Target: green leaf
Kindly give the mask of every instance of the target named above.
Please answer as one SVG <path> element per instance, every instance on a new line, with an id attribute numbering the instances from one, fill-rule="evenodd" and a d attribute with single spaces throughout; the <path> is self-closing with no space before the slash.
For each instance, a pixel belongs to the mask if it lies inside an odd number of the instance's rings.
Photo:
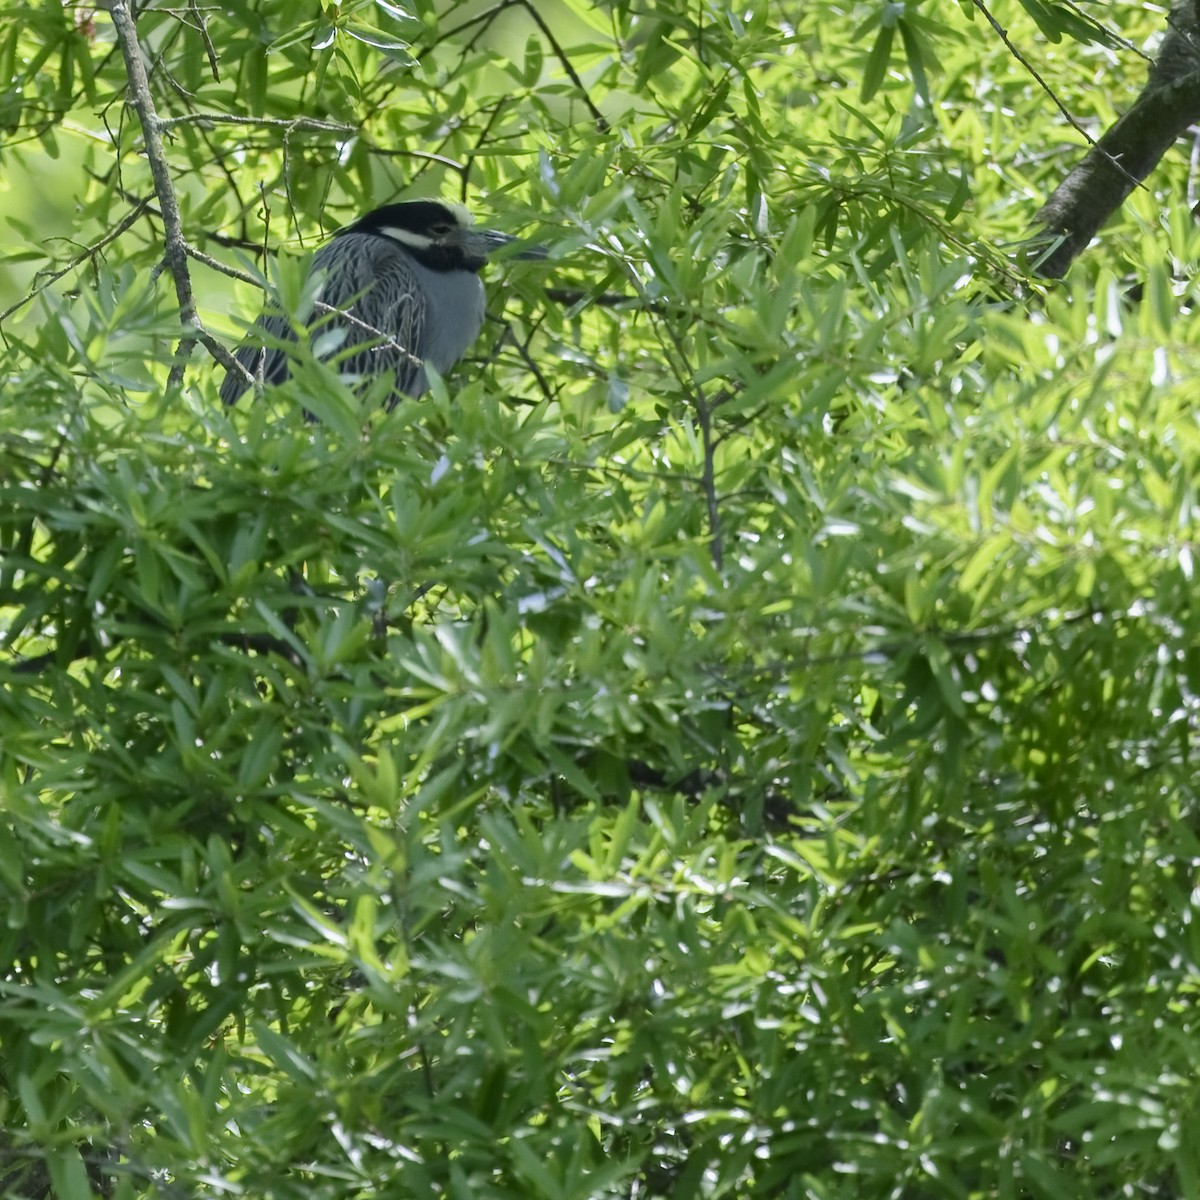
<path id="1" fill-rule="evenodd" d="M 84 1164 L 79 1152 L 74 1147 L 51 1150 L 47 1152 L 45 1161 L 56 1196 L 66 1200 L 91 1200 L 94 1194 L 89 1182 Z"/>
<path id="2" fill-rule="evenodd" d="M 860 100 L 865 103 L 872 99 L 883 83 L 889 65 L 893 40 L 896 31 L 894 25 L 880 25 L 866 60 L 859 89 Z"/>
<path id="3" fill-rule="evenodd" d="M 261 1022 L 252 1022 L 251 1026 L 256 1042 L 276 1066 L 296 1083 L 303 1086 L 309 1085 L 319 1077 L 316 1066 L 287 1039 L 267 1025 Z"/>

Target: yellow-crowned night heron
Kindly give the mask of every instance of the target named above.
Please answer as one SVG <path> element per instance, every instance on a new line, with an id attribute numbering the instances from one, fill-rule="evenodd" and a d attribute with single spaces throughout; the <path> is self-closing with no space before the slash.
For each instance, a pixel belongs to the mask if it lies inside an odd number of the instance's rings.
<path id="1" fill-rule="evenodd" d="M 425 361 L 444 373 L 459 360 L 480 332 L 485 313 L 485 295 L 478 274 L 491 251 L 515 239 L 497 231 L 476 229 L 468 211 L 459 204 L 437 199 L 400 202 L 376 209 L 335 234 L 313 257 L 312 269 L 325 275 L 319 291 L 319 308 L 310 321 L 313 330 L 344 330 L 345 337 L 333 347 L 340 371 L 365 377 L 393 371 L 395 383 L 394 405 L 402 395 L 417 397 L 428 388 Z M 288 354 L 278 343 L 294 336 L 287 318 L 277 313 L 262 316 L 235 353 L 238 362 L 266 384 L 278 383 L 288 376 Z M 248 386 L 242 375 L 228 370 L 219 392 L 226 405 L 235 402 Z M 529 247 L 515 257 L 545 257 L 542 247 Z"/>

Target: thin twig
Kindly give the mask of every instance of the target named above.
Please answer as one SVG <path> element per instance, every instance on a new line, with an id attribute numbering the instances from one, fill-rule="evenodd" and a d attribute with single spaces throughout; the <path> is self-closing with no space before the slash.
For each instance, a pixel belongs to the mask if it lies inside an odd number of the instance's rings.
<path id="1" fill-rule="evenodd" d="M 185 33 L 186 27 L 182 22 L 171 27 L 157 46 L 157 51 L 147 70 L 147 77 L 160 76 L 176 92 L 186 105 L 190 105 L 196 99 L 195 95 L 178 82 L 166 65 L 168 55 L 181 35 Z"/>
<path id="2" fill-rule="evenodd" d="M 281 174 L 289 217 L 293 228 L 299 229 L 299 215 L 292 188 L 291 177 L 291 145 L 290 141 L 293 131 L 292 127 L 283 131 L 282 142 L 282 153 Z M 301 245 L 303 246 L 303 239 L 301 235 Z M 322 212 L 325 204 L 322 204 Z"/>
<path id="3" fill-rule="evenodd" d="M 145 212 L 149 204 L 149 199 L 143 199 L 136 208 L 100 239 L 88 247 L 64 267 L 48 275 L 37 284 L 21 299 L 0 314 L 0 324 L 15 312 L 22 308 L 53 283 L 83 263 L 93 258 L 97 253 L 131 227 Z"/>
<path id="4" fill-rule="evenodd" d="M 1084 138 L 1091 145 L 1095 145 L 1095 140 L 1059 99 L 1054 91 L 1029 60 L 1010 38 L 1008 32 L 993 15 L 982 0 L 973 0 L 975 7 L 981 12 L 1008 50 L 1045 92 L 1066 119 Z"/>
<path id="5" fill-rule="evenodd" d="M 451 38 L 475 24 L 480 24 L 484 27 L 477 32 L 469 45 L 473 45 L 485 29 L 506 10 L 513 7 L 524 8 L 546 39 L 563 69 L 578 90 L 596 125 L 598 132 L 609 132 L 610 124 L 591 99 L 587 89 L 564 50 L 542 16 L 529 0 L 502 0 L 499 4 L 483 13 L 475 15 L 459 25 L 445 31 L 444 38 Z"/>
<path id="6" fill-rule="evenodd" d="M 579 92 L 583 100 L 593 117 L 597 130 L 603 134 L 611 129 L 607 120 L 592 101 L 586 88 L 569 59 L 536 7 L 527 0 L 521 0 L 521 5 L 528 13 L 549 43 L 560 63 Z"/>
<path id="7" fill-rule="evenodd" d="M 253 385 L 254 379 L 246 369 L 228 350 L 223 344 L 205 329 L 201 329 L 196 333 L 196 338 L 227 371 L 233 371 L 241 375 L 248 385 Z"/>
<path id="8" fill-rule="evenodd" d="M 406 149 L 390 149 L 378 146 L 363 138 L 363 142 L 369 152 L 380 157 L 409 158 L 417 159 L 429 163 L 436 163 L 445 166 L 459 174 L 464 173 L 468 165 L 444 155 L 431 152 Z"/>
<path id="9" fill-rule="evenodd" d="M 696 382 L 685 345 L 669 319 L 663 319 L 654 323 L 656 335 L 670 362 L 672 349 L 678 361 L 673 373 L 686 394 L 689 405 L 695 412 L 701 432 L 704 455 L 704 464 L 698 481 L 705 498 L 710 540 L 710 551 L 715 567 L 720 570 L 723 563 L 722 531 L 715 477 L 715 445 L 712 428 L 712 417 L 717 408 L 729 398 L 729 393 L 722 393 L 712 402 L 706 397 L 702 386 Z M 631 265 L 626 263 L 628 275 L 642 300 L 648 305 L 651 301 L 640 279 Z"/>
<path id="10" fill-rule="evenodd" d="M 719 573 L 723 567 L 723 551 L 720 513 L 715 480 L 715 444 L 712 427 L 712 417 L 721 397 L 711 404 L 701 396 L 697 394 L 694 405 L 701 434 L 704 458 L 700 481 L 705 500 L 709 527 L 710 551 L 714 566 Z"/>
<path id="11" fill-rule="evenodd" d="M 1071 113 L 1044 78 L 1010 38 L 1007 31 L 996 19 L 982 0 L 973 0 L 974 5 L 984 16 L 1010 52 L 1044 91 L 1068 122 L 1085 140 L 1092 148 L 1097 148 L 1097 142 Z M 1118 160 L 1110 156 L 1111 160 L 1118 170 L 1132 180 L 1135 185 L 1140 186 L 1140 180 L 1130 174 Z"/>
<path id="12" fill-rule="evenodd" d="M 317 301 L 313 306 L 316 311 L 324 315 L 337 316 L 379 340 L 379 345 L 373 346 L 372 350 L 390 349 L 397 351 L 403 355 L 408 363 L 417 367 L 423 367 L 423 360 L 414 354 L 407 348 L 398 343 L 392 336 L 362 320 L 349 311 Z"/>
<path id="13" fill-rule="evenodd" d="M 264 655 L 273 653 L 295 662 L 299 661 L 295 647 L 290 643 L 267 633 L 224 633 L 215 635 L 215 641 L 219 644 Z M 28 658 L 15 657 L 6 665 L 13 676 L 36 675 L 59 665 L 60 650 L 56 649 Z M 121 638 L 117 638 L 100 652 L 86 639 L 71 650 L 70 662 L 93 658 L 99 661 L 100 654 L 110 651 L 120 644 Z"/>
<path id="14" fill-rule="evenodd" d="M 179 125 L 189 124 L 212 125 L 240 125 L 256 127 L 271 127 L 292 130 L 304 129 L 325 132 L 338 132 L 356 135 L 359 131 L 356 126 L 305 117 L 287 119 L 279 118 L 244 116 L 211 112 L 196 112 L 168 118 L 158 118 L 158 129 L 165 131 Z"/>
<path id="15" fill-rule="evenodd" d="M 519 342 L 513 334 L 512 323 L 501 318 L 489 318 L 496 320 L 502 327 L 502 334 L 492 348 L 490 356 L 492 360 L 497 359 L 506 344 L 512 345 L 534 378 L 546 400 L 552 402 L 555 398 L 555 393 L 541 371 L 536 361 L 529 352 L 527 345 Z"/>
<path id="16" fill-rule="evenodd" d="M 111 172 L 100 174 L 86 167 L 85 171 L 89 177 L 107 187 L 111 187 L 120 198 L 128 202 L 144 207 L 147 215 L 161 220 L 161 213 L 153 205 L 150 198 L 140 198 L 126 189 L 118 182 L 113 182 L 110 177 Z M 245 238 L 227 236 L 210 230 L 205 236 L 207 240 L 226 247 L 258 252 L 260 248 L 256 243 L 250 243 Z"/>
<path id="17" fill-rule="evenodd" d="M 189 244 L 186 249 L 189 257 L 211 269 L 242 282 L 261 287 L 261 280 L 254 276 L 237 268 L 228 265 L 210 256 Z"/>
<path id="18" fill-rule="evenodd" d="M 207 28 L 207 18 L 201 11 L 195 0 L 189 0 L 189 13 L 195 21 L 203 42 L 214 82 L 220 82 L 218 58 Z"/>
<path id="19" fill-rule="evenodd" d="M 594 296 L 584 289 L 545 288 L 546 297 L 558 304 L 569 307 L 587 301 L 587 306 L 612 307 L 639 304 L 639 297 L 629 294 L 605 292 Z M 659 301 L 648 301 L 644 306 L 647 311 L 663 311 L 667 305 Z"/>
<path id="20" fill-rule="evenodd" d="M 1085 11 L 1073 0 L 1057 0 L 1061 5 L 1073 12 L 1076 17 L 1099 35 L 1097 40 L 1107 39 L 1122 49 L 1132 52 L 1149 63 L 1153 61 L 1152 57 L 1131 41 L 1121 36 L 1102 24 L 1096 17 Z"/>
<path id="21" fill-rule="evenodd" d="M 522 0 L 503 0 L 492 8 L 471 17 L 455 26 L 449 27 L 441 30 L 441 40 L 450 41 L 473 25 L 482 24 L 485 28 L 506 10 L 519 4 Z M 479 33 L 475 37 L 476 41 Z"/>
<path id="22" fill-rule="evenodd" d="M 475 140 L 475 150 L 477 151 L 486 144 L 493 126 L 499 118 L 506 105 L 505 99 L 500 99 L 493 107 L 484 126 Z M 468 156 L 468 161 L 464 170 L 461 174 L 461 191 L 460 200 L 465 202 L 467 198 L 470 171 L 475 162 L 475 154 Z"/>

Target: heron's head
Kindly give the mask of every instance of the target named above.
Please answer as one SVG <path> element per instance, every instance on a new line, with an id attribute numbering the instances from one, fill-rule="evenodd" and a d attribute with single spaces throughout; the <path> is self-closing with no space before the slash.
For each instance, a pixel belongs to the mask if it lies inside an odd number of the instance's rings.
<path id="1" fill-rule="evenodd" d="M 440 199 L 405 201 L 384 206 L 367 213 L 338 234 L 371 234 L 391 240 L 404 248 L 421 264 L 433 270 L 479 272 L 492 252 L 515 241 L 511 236 L 494 230 L 477 228 L 469 211 L 460 204 Z M 544 258 L 547 252 L 541 246 L 527 246 L 511 256 L 522 258 Z"/>

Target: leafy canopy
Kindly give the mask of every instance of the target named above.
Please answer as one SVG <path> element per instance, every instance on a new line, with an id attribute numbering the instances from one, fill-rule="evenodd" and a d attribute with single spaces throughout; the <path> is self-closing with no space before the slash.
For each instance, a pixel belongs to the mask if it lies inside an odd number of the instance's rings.
<path id="1" fill-rule="evenodd" d="M 0 430 L 0 896 L 0 1185 L 10 1197 L 781 1197 L 1198 1195 L 1194 728 L 1200 681 L 1192 515 L 1200 442 L 1191 399 L 1195 339 L 1185 299 L 1197 249 L 1176 162 L 1155 177 L 1061 289 L 1030 286 L 1010 253 L 1080 141 L 974 5 L 629 3 L 284 5 L 273 0 L 142 10 L 136 24 L 203 326 L 230 345 L 262 306 L 261 281 L 298 318 L 312 302 L 304 258 L 336 226 L 401 194 L 464 196 L 483 219 L 552 246 L 551 265 L 498 263 L 488 271 L 493 316 L 474 357 L 422 400 L 379 411 L 386 384 L 356 395 L 302 342 L 288 383 L 222 411 L 208 350 L 176 357 L 182 327 L 155 186 L 113 26 L 103 12 L 19 0 L 0 21 L 7 223 Z M 1162 22 L 1148 5 L 1107 5 L 1102 29 L 1063 4 L 1029 0 L 995 15 L 1072 109 L 1104 123 L 1143 77 L 1134 49 Z"/>

